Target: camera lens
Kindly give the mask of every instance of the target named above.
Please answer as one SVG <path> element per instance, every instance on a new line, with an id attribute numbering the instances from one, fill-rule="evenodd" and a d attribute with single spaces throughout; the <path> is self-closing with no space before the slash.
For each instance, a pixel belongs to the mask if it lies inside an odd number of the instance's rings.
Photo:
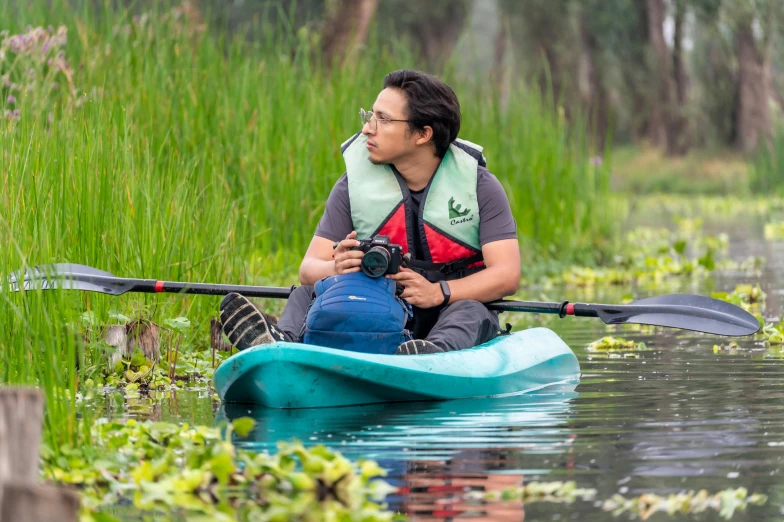
<path id="1" fill-rule="evenodd" d="M 378 277 L 383 275 L 386 271 L 388 267 L 390 259 L 390 255 L 387 248 L 377 246 L 372 248 L 365 253 L 361 261 L 361 271 L 370 277 Z"/>

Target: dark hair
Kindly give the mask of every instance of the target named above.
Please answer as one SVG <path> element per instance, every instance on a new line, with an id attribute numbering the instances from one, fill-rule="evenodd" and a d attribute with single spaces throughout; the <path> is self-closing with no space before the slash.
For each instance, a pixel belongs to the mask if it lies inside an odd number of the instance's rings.
<path id="1" fill-rule="evenodd" d="M 407 113 L 405 117 L 409 121 L 409 129 L 414 130 L 423 130 L 425 126 L 430 126 L 433 130 L 432 142 L 435 146 L 436 154 L 439 158 L 443 158 L 450 144 L 457 138 L 461 123 L 461 116 L 459 103 L 455 92 L 447 85 L 436 77 L 415 70 L 399 70 L 387 74 L 384 80 L 384 88 L 396 88 L 402 91 L 407 101 Z"/>

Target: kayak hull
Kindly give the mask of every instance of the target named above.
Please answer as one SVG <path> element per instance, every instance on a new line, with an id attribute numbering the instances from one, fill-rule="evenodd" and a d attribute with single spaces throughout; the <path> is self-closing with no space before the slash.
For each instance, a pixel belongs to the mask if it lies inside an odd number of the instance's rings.
<path id="1" fill-rule="evenodd" d="M 455 399 L 516 394 L 539 389 L 549 385 L 578 380 L 580 373 L 579 364 L 573 352 L 554 332 L 544 328 L 535 328 L 502 336 L 475 348 L 445 353 L 409 356 L 370 354 L 295 343 L 280 342 L 248 349 L 231 356 L 215 371 L 213 382 L 220 399 L 225 402 L 250 403 L 275 408 L 316 408 L 378 403 Z"/>

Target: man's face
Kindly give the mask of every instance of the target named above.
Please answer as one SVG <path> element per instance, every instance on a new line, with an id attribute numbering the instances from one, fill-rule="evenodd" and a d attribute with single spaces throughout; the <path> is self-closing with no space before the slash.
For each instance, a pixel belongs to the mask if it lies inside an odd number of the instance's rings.
<path id="1" fill-rule="evenodd" d="M 371 111 L 376 115 L 375 130 L 372 129 L 372 122 L 364 125 L 361 132 L 367 137 L 368 141 L 367 145 L 371 162 L 375 164 L 393 164 L 399 159 L 415 149 L 414 137 L 409 133 L 407 122 L 384 120 L 406 120 L 406 109 L 407 103 L 403 94 L 397 89 L 386 88 L 380 92 Z"/>

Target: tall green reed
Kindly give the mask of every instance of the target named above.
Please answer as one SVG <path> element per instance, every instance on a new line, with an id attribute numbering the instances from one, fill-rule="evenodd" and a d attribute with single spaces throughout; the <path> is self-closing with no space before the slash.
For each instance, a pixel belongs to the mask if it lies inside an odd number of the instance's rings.
<path id="1" fill-rule="evenodd" d="M 784 194 L 784 149 L 784 126 L 779 125 L 776 130 L 770 143 L 763 146 L 753 155 L 750 171 L 750 187 L 752 192 L 760 194 Z"/>
<path id="2" fill-rule="evenodd" d="M 13 106 L 20 114 L 0 122 L 0 240 L 0 268 L 4 274 L 21 266 L 57 262 L 83 263 L 124 276 L 175 280 L 283 284 L 295 284 L 298 263 L 313 233 L 331 187 L 345 169 L 338 145 L 359 129 L 358 108 L 372 105 L 387 71 L 418 65 L 411 52 L 371 44 L 347 64 L 326 68 L 315 52 L 311 34 L 279 25 L 254 42 L 205 27 L 202 16 L 189 10 L 157 6 L 154 12 L 139 17 L 107 5 L 99 11 L 41 0 L 0 6 L 0 19 L 18 22 L 12 33 L 28 23 L 68 27 L 67 68 L 40 66 L 48 88 L 20 90 Z M 603 201 L 607 191 L 607 172 L 591 163 L 582 125 L 570 125 L 521 81 L 504 100 L 488 82 L 454 82 L 465 114 L 461 136 L 484 146 L 490 168 L 506 187 L 528 259 L 558 256 L 565 259 L 589 251 L 613 229 Z M 50 390 L 76 386 L 75 356 L 83 345 L 62 329 L 87 309 L 104 321 L 110 309 L 151 306 L 156 316 L 190 315 L 197 325 L 215 313 L 218 299 L 129 295 L 118 298 L 73 292 L 43 292 L 23 296 L 2 294 L 5 306 L 25 311 L 0 318 L 4 368 L 0 373 L 3 382 L 37 382 Z M 72 422 L 72 408 L 58 412 L 49 422 Z M 88 366 L 98 358 L 88 351 Z M 10 68 L 8 54 L 0 66 Z"/>

